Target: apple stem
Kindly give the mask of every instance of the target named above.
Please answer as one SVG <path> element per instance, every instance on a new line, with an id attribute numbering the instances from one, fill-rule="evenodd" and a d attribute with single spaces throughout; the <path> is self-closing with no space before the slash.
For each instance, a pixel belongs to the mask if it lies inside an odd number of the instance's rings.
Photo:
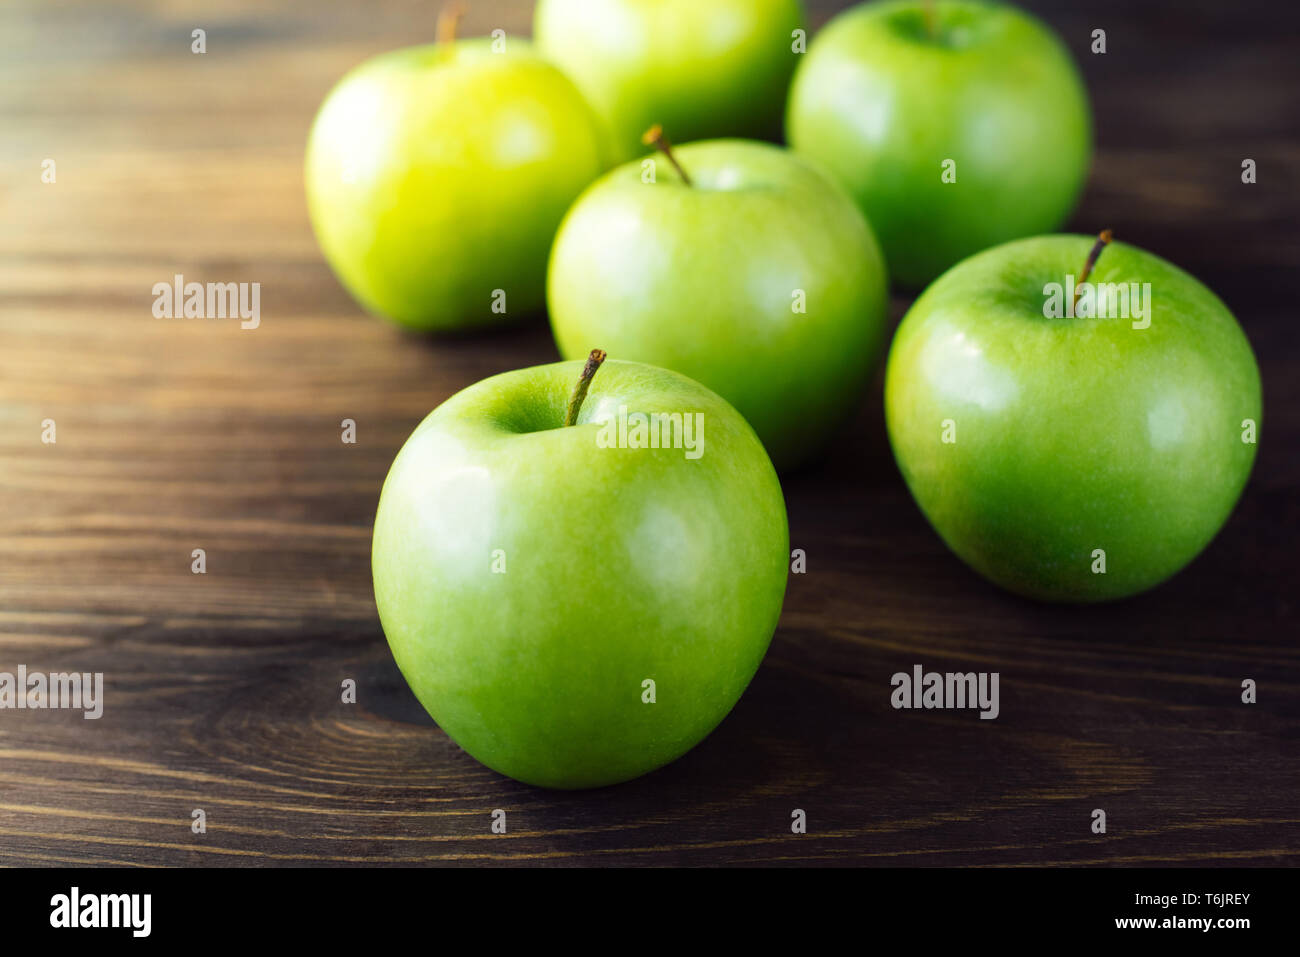
<path id="1" fill-rule="evenodd" d="M 1074 304 L 1076 308 L 1082 292 L 1082 286 L 1086 281 L 1105 247 L 1113 240 L 1113 230 L 1105 229 L 1100 232 L 1097 240 L 1092 247 L 1075 286 Z"/>
<path id="2" fill-rule="evenodd" d="M 926 29 L 928 34 L 931 39 L 937 38 L 938 34 L 938 26 L 935 0 L 926 0 L 923 7 L 923 13 Z"/>
<path id="3" fill-rule="evenodd" d="M 694 185 L 690 178 L 672 153 L 671 144 L 663 132 L 661 125 L 655 124 L 642 137 L 643 144 L 647 146 L 654 146 L 665 155 L 687 187 Z"/>
<path id="4" fill-rule="evenodd" d="M 591 381 L 598 369 L 606 358 L 606 351 L 593 348 L 583 368 L 569 400 L 564 426 L 573 426 L 576 422 L 581 407 L 587 395 Z"/>
<path id="5" fill-rule="evenodd" d="M 448 46 L 454 42 L 457 29 L 460 20 L 466 11 L 465 4 L 459 0 L 453 0 L 443 5 L 438 15 L 436 29 L 436 43 L 440 46 Z"/>

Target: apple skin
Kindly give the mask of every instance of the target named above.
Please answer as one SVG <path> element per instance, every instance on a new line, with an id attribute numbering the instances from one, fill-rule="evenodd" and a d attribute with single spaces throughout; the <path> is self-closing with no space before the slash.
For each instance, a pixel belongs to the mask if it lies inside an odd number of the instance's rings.
<path id="1" fill-rule="evenodd" d="M 735 410 L 706 388 L 678 374 L 637 363 L 609 360 L 596 373 L 576 425 L 562 427 L 567 400 L 583 362 L 565 362 L 514 371 L 481 381 L 448 399 L 423 421 L 400 451 L 385 482 L 374 526 L 373 567 L 376 603 L 393 655 L 416 696 L 448 735 L 483 764 L 526 783 L 554 788 L 596 787 L 627 780 L 671 762 L 703 739 L 733 707 L 761 662 L 778 620 L 786 582 L 789 545 L 783 496 L 775 472 L 754 433 Z M 600 448 L 599 423 L 624 404 L 630 412 L 700 412 L 704 415 L 703 453 L 689 460 L 680 449 Z M 642 703 L 642 681 L 655 680 L 657 703 Z M 505 573 L 491 571 L 497 549 L 505 555 Z"/>
<path id="2" fill-rule="evenodd" d="M 563 222 L 552 251 L 548 284 L 549 313 L 557 344 L 564 358 L 579 358 L 598 346 L 616 355 L 672 369 L 703 383 L 733 404 L 753 426 L 779 469 L 801 465 L 835 433 L 856 404 L 884 349 L 889 286 L 881 254 L 870 228 L 849 198 L 821 172 L 787 150 L 753 141 L 723 140 L 688 144 L 673 151 L 695 185 L 686 186 L 663 157 L 658 159 L 654 184 L 642 182 L 642 161 L 634 161 L 609 173 L 585 192 Z M 806 312 L 794 312 L 794 290 L 804 290 Z"/>
<path id="3" fill-rule="evenodd" d="M 1243 442 L 1243 420 L 1261 421 L 1261 387 L 1258 367 L 1246 337 L 1227 307 L 1199 281 L 1154 254 L 1117 242 L 1102 251 L 1090 283 L 1151 283 L 1150 327 L 1137 330 L 1124 318 L 1044 318 L 1044 285 L 1078 275 L 1094 239 L 1060 234 L 1017 241 L 980 253 L 948 271 L 917 300 L 896 331 L 887 365 L 885 395 L 887 429 L 897 462 L 914 499 L 949 547 L 977 572 L 1012 592 L 1044 600 L 1087 602 L 1121 598 L 1153 587 L 1183 568 L 1207 545 L 1228 517 L 1249 476 L 1257 446 Z M 1093 549 L 1105 550 L 1106 573 L 1093 574 Z M 956 442 L 942 443 L 942 422 L 954 421 Z"/>
<path id="4" fill-rule="evenodd" d="M 534 37 L 539 49 L 572 77 L 602 120 L 617 163 L 646 154 L 640 138 L 651 125 L 660 124 L 676 142 L 721 137 L 779 138 L 789 84 L 799 55 L 793 52 L 794 31 L 804 27 L 803 11 L 798 0 L 540 0 L 535 10 Z"/>
<path id="5" fill-rule="evenodd" d="M 818 159 L 853 195 L 876 231 L 895 282 L 916 289 L 958 261 L 990 245 L 1058 229 L 1073 209 L 1085 181 L 1091 154 L 1091 117 L 1086 90 L 1066 48 L 1042 22 L 1010 6 L 953 0 L 935 4 L 942 41 L 928 39 L 921 3 L 907 0 L 858 5 L 836 17 L 815 37 L 795 76 L 787 110 L 787 137 L 793 149 Z M 955 160 L 955 182 L 943 183 L 944 161 Z"/>
<path id="6" fill-rule="evenodd" d="M 520 39 L 507 38 L 505 52 L 493 53 L 489 39 L 474 39 L 402 49 L 366 61 L 343 78 L 324 101 L 310 133 L 304 168 L 309 211 L 322 251 L 341 282 L 366 309 L 415 330 L 442 332 L 499 325 L 543 307 L 546 260 L 555 230 L 571 202 L 608 164 L 594 115 L 571 82 Z M 505 312 L 492 311 L 496 289 L 505 291 Z"/>

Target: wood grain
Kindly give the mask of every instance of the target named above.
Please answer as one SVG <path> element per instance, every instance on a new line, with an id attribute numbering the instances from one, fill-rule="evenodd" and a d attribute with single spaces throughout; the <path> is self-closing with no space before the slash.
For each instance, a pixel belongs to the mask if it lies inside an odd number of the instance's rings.
<path id="1" fill-rule="evenodd" d="M 1112 607 L 1069 609 L 1024 602 L 987 586 L 950 555 L 909 500 L 885 443 L 878 388 L 824 463 L 785 482 L 794 546 L 807 550 L 808 574 L 792 577 L 781 625 L 753 686 L 713 737 L 674 765 L 628 785 L 572 795 L 527 788 L 480 767 L 433 726 L 396 672 L 376 618 L 367 559 L 378 488 L 397 448 L 425 412 L 482 376 L 556 357 L 542 319 L 502 335 L 433 342 L 361 315 L 321 261 L 305 215 L 300 166 L 309 120 L 331 84 L 361 58 L 432 34 L 430 3 L 81 2 L 53 5 L 27 0 L 0 6 L 0 669 L 104 671 L 108 703 L 99 722 L 60 712 L 0 712 L 0 864 L 247 865 L 383 863 L 1004 865 L 1009 864 L 1283 864 L 1300 853 L 1300 652 L 1296 648 L 1297 536 L 1300 532 L 1300 354 L 1291 286 L 1300 263 L 1296 13 L 1259 4 L 1030 4 L 1062 33 L 1085 70 L 1097 112 L 1098 152 L 1089 188 L 1072 227 L 1091 233 L 1101 225 L 1180 264 L 1218 290 L 1240 318 L 1262 361 L 1266 412 L 1257 470 L 1232 520 L 1203 556 L 1164 588 Z M 1001 672 L 1002 717 L 889 709 L 889 675 L 914 664 Z M 178 273 L 194 280 L 262 282 L 262 327 L 153 318 L 151 286 Z M 529 3 L 471 4 L 465 31 L 527 31 Z M 1092 28 L 1108 29 L 1109 54 L 1087 53 Z M 1259 681 L 1258 705 L 1238 702 L 1243 677 Z M 189 53 L 191 28 L 208 30 L 208 54 Z M 1090 834 L 1089 813 L 1106 808 L 1110 833 Z M 1242 158 L 1258 160 L 1259 183 L 1240 184 Z M 809 834 L 790 834 L 791 809 L 807 810 Z M 359 704 L 340 704 L 340 682 L 357 679 Z M 339 442 L 342 418 L 357 420 L 358 445 Z M 191 549 L 207 550 L 207 575 L 190 574 Z M 489 832 L 494 808 L 508 811 L 508 834 Z M 191 809 L 207 811 L 208 833 L 191 834 Z M 57 160 L 57 184 L 40 182 L 42 159 Z M 40 442 L 44 418 L 57 420 L 57 445 Z M 810 3 L 816 23 L 843 4 Z"/>

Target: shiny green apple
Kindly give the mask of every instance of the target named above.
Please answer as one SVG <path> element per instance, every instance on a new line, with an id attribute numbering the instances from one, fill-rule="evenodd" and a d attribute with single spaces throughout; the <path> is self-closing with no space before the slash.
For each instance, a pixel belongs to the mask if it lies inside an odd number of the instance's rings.
<path id="1" fill-rule="evenodd" d="M 1222 527 L 1247 481 L 1255 455 L 1261 414 L 1261 378 L 1248 340 L 1227 307 L 1202 283 L 1159 257 L 1119 242 L 1103 249 L 1087 282 L 1096 290 L 1073 314 L 1057 291 L 1082 275 L 1092 239 L 1059 234 L 1017 241 L 978 254 L 945 273 L 916 301 L 897 330 L 887 363 L 885 400 L 887 426 L 897 463 L 916 502 L 946 543 L 972 568 L 1006 589 L 1036 598 L 1080 602 L 1121 598 L 1155 586 L 1188 564 Z"/>
<path id="2" fill-rule="evenodd" d="M 637 363 L 609 361 L 596 373 L 571 425 L 565 423 L 582 362 L 565 362 L 509 372 L 477 383 L 447 400 L 426 418 L 402 447 L 384 484 L 373 532 L 373 577 L 380 619 L 396 662 L 418 699 L 448 735 L 483 764 L 527 783 L 558 788 L 596 787 L 637 777 L 675 759 L 702 740 L 730 712 L 764 656 L 781 611 L 789 557 L 786 513 L 776 474 L 755 434 L 734 409 L 703 386 L 676 373 Z"/>
<path id="3" fill-rule="evenodd" d="M 853 194 L 879 236 L 892 277 L 906 286 L 921 286 L 958 261 L 990 245 L 1059 228 L 1071 212 L 1086 179 L 1091 153 L 1090 109 L 1081 77 L 1062 42 L 1036 18 L 1005 4 L 954 0 L 935 2 L 932 20 L 919 0 L 863 3 L 837 16 L 814 39 L 794 78 L 787 114 L 787 136 L 792 147 L 822 162 Z"/>
<path id="4" fill-rule="evenodd" d="M 869 226 L 847 195 L 818 170 L 785 149 L 754 141 L 722 140 L 689 144 L 673 151 L 690 185 L 661 156 L 650 178 L 643 160 L 613 170 L 587 190 L 566 217 L 552 251 L 548 285 L 549 314 L 561 355 L 573 359 L 600 345 L 621 356 L 673 369 L 705 384 L 733 404 L 756 430 L 779 469 L 801 464 L 825 444 L 856 405 L 884 346 L 888 283 L 880 253 Z"/>
<path id="5" fill-rule="evenodd" d="M 340 81 L 321 106 L 308 141 L 305 176 L 309 211 L 323 253 L 344 286 L 368 310 L 420 331 L 449 331 L 497 325 L 542 309 L 546 260 L 555 229 L 572 200 L 607 166 L 595 117 L 572 83 L 554 67 L 537 57 L 525 41 L 510 37 L 441 42 L 387 53 L 363 63 Z"/>
<path id="6" fill-rule="evenodd" d="M 534 37 L 541 51 L 572 76 L 604 123 L 617 162 L 645 153 L 639 137 L 651 124 L 660 123 L 679 141 L 731 136 L 779 138 L 788 85 L 799 55 L 794 49 L 804 22 L 799 0 L 540 0 L 535 11 Z"/>

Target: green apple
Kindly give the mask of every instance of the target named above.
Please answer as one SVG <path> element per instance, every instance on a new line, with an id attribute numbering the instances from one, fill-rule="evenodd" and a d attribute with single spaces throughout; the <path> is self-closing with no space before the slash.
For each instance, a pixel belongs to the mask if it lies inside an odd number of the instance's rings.
<path id="1" fill-rule="evenodd" d="M 920 287 L 957 261 L 993 244 L 1057 229 L 1068 217 L 1085 182 L 1091 152 L 1090 111 L 1085 88 L 1067 50 L 1049 29 L 1032 16 L 1008 6 L 963 0 L 939 0 L 930 15 L 917 0 L 862 4 L 839 15 L 816 36 L 796 74 L 787 111 L 787 134 L 791 147 L 821 161 L 851 192 L 878 233 L 892 277 L 904 285 Z"/>
<path id="2" fill-rule="evenodd" d="M 652 178 L 642 160 L 611 171 L 586 191 L 564 220 L 552 251 L 548 285 L 549 314 L 558 346 L 563 356 L 574 359 L 600 344 L 623 357 L 671 368 L 703 383 L 734 405 L 754 427 L 779 469 L 799 465 L 827 441 L 854 407 L 884 347 L 888 281 L 873 232 L 847 195 L 821 172 L 787 150 L 761 143 L 723 139 L 687 145 L 672 153 L 691 184 L 662 160 Z"/>
<path id="3" fill-rule="evenodd" d="M 796 31 L 802 31 L 804 16 L 797 0 L 540 0 L 535 11 L 534 37 L 539 49 L 572 77 L 595 108 L 612 143 L 614 159 L 620 162 L 644 154 L 641 133 L 657 122 L 681 141 L 726 136 L 779 138 L 787 91 L 796 63 Z"/>
<path id="4" fill-rule="evenodd" d="M 781 611 L 789 554 L 784 500 L 775 472 L 758 439 L 739 414 L 717 395 L 677 373 L 637 363 L 610 361 L 593 377 L 595 359 L 516 370 L 481 381 L 448 399 L 425 419 L 401 448 L 384 485 L 373 531 L 373 577 L 379 615 L 395 660 L 418 699 L 448 735 L 483 764 L 523 782 L 560 789 L 599 786 L 634 778 L 676 759 L 704 738 L 734 706 L 764 656 Z M 572 389 L 581 369 L 590 392 Z"/>
<path id="5" fill-rule="evenodd" d="M 1083 602 L 1125 597 L 1155 586 L 1189 563 L 1220 529 L 1241 493 L 1253 464 L 1261 412 L 1261 380 L 1249 343 L 1227 307 L 1199 281 L 1157 256 L 1117 242 L 1101 252 L 1073 315 L 1057 291 L 1084 275 L 1091 239 L 1059 234 L 1016 241 L 976 255 L 947 272 L 916 301 L 897 330 L 887 364 L 885 398 L 887 426 L 897 463 L 916 502 L 951 549 L 975 570 L 1007 589 L 1035 598 Z"/>
<path id="6" fill-rule="evenodd" d="M 312 128 L 307 148 L 305 176 L 309 213 L 323 253 L 344 286 L 368 310 L 420 331 L 449 331 L 496 325 L 543 308 L 546 258 L 558 223 L 577 194 L 607 167 L 597 121 L 576 88 L 558 69 L 539 58 L 524 40 L 512 38 L 445 41 L 391 52 L 368 60 L 343 78 L 325 100 Z"/>

